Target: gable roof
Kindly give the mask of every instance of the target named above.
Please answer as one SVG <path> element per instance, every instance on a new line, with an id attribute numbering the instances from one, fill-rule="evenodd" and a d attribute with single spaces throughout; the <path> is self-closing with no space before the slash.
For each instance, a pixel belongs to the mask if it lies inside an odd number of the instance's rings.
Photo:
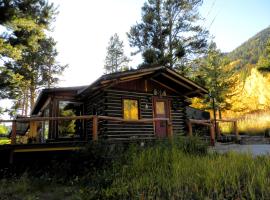
<path id="1" fill-rule="evenodd" d="M 84 86 L 69 87 L 49 88 L 43 89 L 39 95 L 34 107 L 31 112 L 31 115 L 37 114 L 42 107 L 46 102 L 50 94 L 54 94 L 60 92 L 72 92 L 76 96 L 84 97 L 88 94 L 103 88 L 107 88 L 119 83 L 133 80 L 145 77 L 150 79 L 155 82 L 184 96 L 189 97 L 201 96 L 208 93 L 207 89 L 199 85 L 193 81 L 183 76 L 176 71 L 170 68 L 162 66 L 157 67 L 132 70 L 122 72 L 118 72 L 110 74 L 106 74 L 102 76 L 91 84 L 92 85 Z"/>
<path id="2" fill-rule="evenodd" d="M 116 84 L 144 77 L 147 77 L 156 82 L 166 87 L 170 88 L 180 94 L 187 97 L 191 97 L 200 96 L 208 93 L 207 89 L 199 85 L 193 81 L 183 76 L 176 71 L 170 68 L 162 66 L 159 67 L 140 69 L 114 73 L 108 74 L 102 76 L 90 85 L 77 93 L 80 95 L 85 96 L 87 93 L 95 91 L 99 89 L 109 87 Z"/>

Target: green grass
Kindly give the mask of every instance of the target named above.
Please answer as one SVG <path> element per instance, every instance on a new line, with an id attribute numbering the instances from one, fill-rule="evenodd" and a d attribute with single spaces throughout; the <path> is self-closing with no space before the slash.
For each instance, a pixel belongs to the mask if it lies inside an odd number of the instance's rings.
<path id="1" fill-rule="evenodd" d="M 127 148 L 123 148 L 116 145 L 114 149 L 110 148 L 105 148 L 98 144 L 91 146 L 87 152 L 80 153 L 81 159 L 74 155 L 74 161 L 56 163 L 49 163 L 47 167 L 43 165 L 43 171 L 37 171 L 28 169 L 23 175 L 3 178 L 0 182 L 0 199 L 9 199 L 9 197 L 14 197 L 14 199 L 270 199 L 270 158 L 267 156 L 254 157 L 248 154 L 240 154 L 232 153 L 220 155 L 212 153 L 206 153 L 206 145 L 196 139 L 192 140 L 182 140 L 172 142 L 168 141 L 160 141 L 142 148 L 136 145 L 132 145 Z"/>

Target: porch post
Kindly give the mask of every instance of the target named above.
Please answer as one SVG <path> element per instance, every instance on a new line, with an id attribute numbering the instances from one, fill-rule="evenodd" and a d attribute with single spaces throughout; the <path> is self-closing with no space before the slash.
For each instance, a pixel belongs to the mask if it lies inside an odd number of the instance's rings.
<path id="1" fill-rule="evenodd" d="M 215 134 L 214 125 L 212 125 L 214 124 L 210 125 L 210 142 L 211 146 L 215 146 Z"/>
<path id="2" fill-rule="evenodd" d="M 193 135 L 192 130 L 192 124 L 190 120 L 187 121 L 188 129 L 188 135 L 191 136 Z"/>
<path id="3" fill-rule="evenodd" d="M 95 115 L 93 117 L 93 130 L 91 131 L 93 131 L 92 135 L 93 133 L 92 137 L 93 136 L 92 140 L 93 138 L 93 141 L 97 141 L 98 139 L 98 117 L 99 116 Z"/>

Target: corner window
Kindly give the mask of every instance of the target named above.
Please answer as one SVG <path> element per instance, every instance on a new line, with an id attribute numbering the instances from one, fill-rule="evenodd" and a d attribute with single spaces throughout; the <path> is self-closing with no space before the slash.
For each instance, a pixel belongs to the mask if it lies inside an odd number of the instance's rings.
<path id="1" fill-rule="evenodd" d="M 82 120 L 60 120 L 62 121 L 58 121 L 58 137 L 61 138 L 67 138 L 80 137 L 80 136 L 82 133 Z M 82 115 L 82 111 L 83 111 L 82 107 L 82 103 L 78 102 L 66 101 L 59 101 L 59 117 L 67 117 L 78 116 Z"/>
<path id="2" fill-rule="evenodd" d="M 138 120 L 139 118 L 139 117 L 138 100 L 130 99 L 123 99 L 123 116 L 124 114 L 123 118 L 127 120 Z"/>

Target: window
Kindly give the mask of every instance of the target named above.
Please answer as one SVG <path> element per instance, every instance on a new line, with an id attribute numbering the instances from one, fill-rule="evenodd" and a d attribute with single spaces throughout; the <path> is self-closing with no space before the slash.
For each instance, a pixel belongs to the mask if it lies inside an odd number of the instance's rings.
<path id="1" fill-rule="evenodd" d="M 48 140 L 49 132 L 49 121 L 43 121 L 42 124 L 42 132 L 41 141 L 42 143 L 46 142 L 47 138 Z M 45 117 L 49 117 L 49 107 L 48 107 L 43 111 L 43 115 L 41 116 Z"/>
<path id="2" fill-rule="evenodd" d="M 59 120 L 58 123 L 58 137 L 61 138 L 67 138 L 80 137 L 80 136 L 82 133 L 82 120 Z M 77 102 L 65 101 L 59 101 L 59 116 L 62 117 L 67 117 L 78 116 L 82 115 L 82 103 Z"/>
<path id="3" fill-rule="evenodd" d="M 124 119 L 129 120 L 137 120 L 139 119 L 138 104 L 138 100 L 130 99 L 124 99 L 123 102 L 123 109 Z"/>
<path id="4" fill-rule="evenodd" d="M 157 101 L 156 104 L 156 114 L 160 115 L 164 115 L 165 113 L 165 102 L 163 101 Z"/>

